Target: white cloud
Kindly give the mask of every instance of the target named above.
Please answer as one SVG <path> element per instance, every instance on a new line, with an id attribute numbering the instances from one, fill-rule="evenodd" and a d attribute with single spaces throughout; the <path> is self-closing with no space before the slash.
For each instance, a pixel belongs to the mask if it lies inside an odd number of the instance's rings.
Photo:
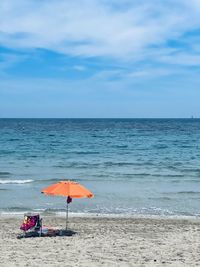
<path id="1" fill-rule="evenodd" d="M 171 69 L 163 68 L 142 68 L 144 69 L 133 71 L 135 72 L 131 72 L 127 74 L 127 77 L 132 78 L 152 78 L 162 76 L 166 76 L 171 74 L 173 73 L 169 70 Z"/>
<path id="2" fill-rule="evenodd" d="M 49 1 L 45 0 L 41 1 L 35 0 L 1 0 L 0 5 L 0 43 L 4 46 L 15 48 L 42 48 L 70 55 L 87 57 L 106 56 L 123 60 L 138 60 L 152 58 L 158 53 L 162 53 L 166 56 L 170 55 L 170 50 L 166 49 L 166 41 L 173 39 L 179 39 L 185 32 L 197 29 L 200 25 L 200 1 L 194 0 L 171 0 L 163 1 L 159 0 L 149 1 L 131 1 L 127 0 L 120 5 L 118 0 L 107 1 L 93 0 L 79 0 L 73 1 L 53 0 Z"/>
<path id="3" fill-rule="evenodd" d="M 160 60 L 165 63 L 174 64 L 184 66 L 199 66 L 200 64 L 200 54 L 181 53 L 180 53 L 178 53 L 174 56 L 162 56 Z"/>
<path id="4" fill-rule="evenodd" d="M 85 71 L 86 69 L 86 67 L 82 65 L 74 65 L 73 68 L 74 70 L 81 71 Z"/>

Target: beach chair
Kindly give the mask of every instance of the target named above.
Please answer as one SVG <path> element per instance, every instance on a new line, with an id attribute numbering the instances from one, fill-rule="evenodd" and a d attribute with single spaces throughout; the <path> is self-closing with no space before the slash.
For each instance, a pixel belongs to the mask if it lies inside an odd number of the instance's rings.
<path id="1" fill-rule="evenodd" d="M 38 237 L 43 237 L 62 236 L 70 236 L 76 233 L 68 229 L 68 231 L 60 229 L 50 227 L 42 224 L 42 219 L 41 219 L 39 214 L 33 214 L 27 213 L 29 214 L 24 214 L 24 220 L 19 229 L 23 231 L 23 234 L 18 235 L 17 238 Z"/>
<path id="2" fill-rule="evenodd" d="M 42 232 L 42 219 L 41 219 L 39 214 L 24 214 L 24 220 L 21 226 L 20 227 L 20 231 L 21 229 L 24 233 L 24 237 L 26 237 L 28 235 L 37 236 L 41 236 Z"/>

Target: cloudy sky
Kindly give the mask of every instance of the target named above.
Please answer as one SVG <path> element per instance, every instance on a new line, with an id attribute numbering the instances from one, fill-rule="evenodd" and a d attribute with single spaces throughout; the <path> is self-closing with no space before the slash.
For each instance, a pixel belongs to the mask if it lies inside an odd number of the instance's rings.
<path id="1" fill-rule="evenodd" d="M 68 118 L 79 117 L 188 117 L 200 117 L 200 0 L 194 0 L 77 0 L 0 0 L 0 117 L 64 117 Z"/>

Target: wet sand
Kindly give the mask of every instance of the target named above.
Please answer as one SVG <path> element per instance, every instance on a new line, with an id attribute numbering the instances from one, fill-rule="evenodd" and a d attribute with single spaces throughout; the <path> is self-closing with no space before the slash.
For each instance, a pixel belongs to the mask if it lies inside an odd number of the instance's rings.
<path id="1" fill-rule="evenodd" d="M 5 216 L 0 216 L 0 266 L 99 266 L 191 266 L 200 266 L 200 219 L 175 219 L 141 218 L 94 218 L 78 217 L 70 218 L 69 228 L 77 233 L 71 236 L 41 237 L 17 239 L 17 235 L 21 232 L 19 228 L 23 218 L 16 218 Z M 65 222 L 64 218 L 54 217 L 43 217 L 44 224 L 61 228 L 65 227 Z"/>

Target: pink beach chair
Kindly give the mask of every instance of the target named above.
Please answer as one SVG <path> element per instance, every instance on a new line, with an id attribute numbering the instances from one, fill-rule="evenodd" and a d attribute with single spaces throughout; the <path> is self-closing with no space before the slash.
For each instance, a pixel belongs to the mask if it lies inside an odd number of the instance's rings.
<path id="1" fill-rule="evenodd" d="M 24 220 L 21 226 L 20 225 L 20 230 L 24 231 L 24 236 L 26 236 L 26 233 L 31 231 L 31 232 L 39 234 L 39 236 L 41 236 L 42 230 L 42 219 L 40 219 L 40 215 L 38 214 L 25 214 L 24 216 Z"/>

